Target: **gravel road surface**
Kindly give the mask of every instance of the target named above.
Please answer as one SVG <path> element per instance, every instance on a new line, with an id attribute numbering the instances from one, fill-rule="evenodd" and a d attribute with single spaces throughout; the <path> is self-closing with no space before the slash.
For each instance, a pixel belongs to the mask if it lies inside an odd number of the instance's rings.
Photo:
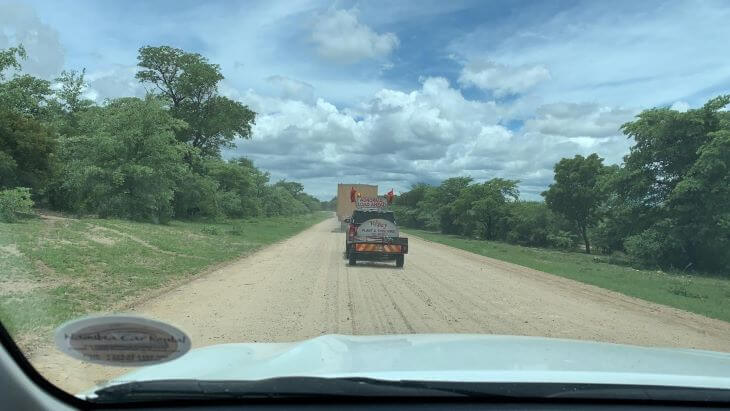
<path id="1" fill-rule="evenodd" d="M 632 344 L 730 351 L 730 323 L 716 320 L 648 302 L 523 267 L 480 256 L 410 236 L 410 251 L 403 269 L 395 268 L 392 262 L 364 263 L 349 267 L 343 256 L 344 238 L 335 219 L 329 219 L 289 239 L 266 248 L 186 284 L 149 297 L 128 311 L 174 324 L 189 334 L 195 347 L 232 342 L 274 342 L 293 341 L 330 333 L 366 335 L 400 333 L 485 333 L 570 338 Z M 49 348 L 36 353 L 31 360 L 51 381 L 72 392 L 88 388 L 90 384 L 113 378 L 127 369 L 84 364 Z"/>

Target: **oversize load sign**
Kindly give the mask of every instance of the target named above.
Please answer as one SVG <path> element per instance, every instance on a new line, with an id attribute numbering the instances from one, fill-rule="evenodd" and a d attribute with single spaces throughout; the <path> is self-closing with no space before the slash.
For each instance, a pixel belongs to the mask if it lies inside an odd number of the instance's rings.
<path id="1" fill-rule="evenodd" d="M 356 199 L 356 208 L 369 209 L 384 209 L 387 204 L 385 197 L 360 197 Z"/>
<path id="2" fill-rule="evenodd" d="M 398 227 L 390 221 L 383 219 L 372 219 L 366 221 L 359 226 L 357 230 L 357 237 L 362 238 L 360 239 L 371 238 L 399 237 Z"/>

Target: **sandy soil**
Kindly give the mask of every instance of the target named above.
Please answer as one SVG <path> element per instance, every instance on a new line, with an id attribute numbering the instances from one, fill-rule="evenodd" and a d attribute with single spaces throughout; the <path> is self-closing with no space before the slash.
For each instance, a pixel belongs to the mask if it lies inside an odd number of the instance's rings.
<path id="1" fill-rule="evenodd" d="M 195 347 L 232 342 L 277 342 L 298 340 L 329 333 L 352 334 L 425 333 L 486 333 L 570 338 L 632 344 L 730 351 L 730 324 L 609 291 L 412 237 L 404 269 L 396 269 L 393 263 L 361 263 L 351 268 L 343 257 L 344 235 L 337 231 L 339 224 L 331 218 L 281 243 L 271 246 L 184 285 L 159 293 L 136 305 L 131 311 L 176 325 L 189 334 Z M 65 389 L 76 392 L 119 375 L 128 370 L 81 363 L 50 348 L 35 353 L 30 360 L 50 380 Z"/>

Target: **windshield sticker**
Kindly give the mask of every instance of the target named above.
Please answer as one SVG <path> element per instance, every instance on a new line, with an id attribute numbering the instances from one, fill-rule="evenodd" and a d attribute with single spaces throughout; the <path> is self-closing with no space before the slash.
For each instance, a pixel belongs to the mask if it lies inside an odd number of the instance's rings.
<path id="1" fill-rule="evenodd" d="M 89 317 L 68 322 L 60 326 L 55 332 L 55 344 L 59 350 L 70 356 L 83 361 L 112 366 L 140 366 L 157 364 L 173 360 L 185 354 L 191 348 L 191 342 L 188 336 L 176 327 L 157 321 L 135 316 L 113 315 L 109 316 Z"/>

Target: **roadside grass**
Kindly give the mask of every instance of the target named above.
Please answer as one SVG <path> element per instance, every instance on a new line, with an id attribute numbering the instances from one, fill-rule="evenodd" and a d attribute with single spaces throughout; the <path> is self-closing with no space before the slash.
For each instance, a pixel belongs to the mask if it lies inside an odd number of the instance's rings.
<path id="1" fill-rule="evenodd" d="M 730 321 L 730 273 L 711 275 L 695 273 L 665 272 L 657 270 L 641 270 L 626 266 L 608 263 L 610 257 L 572 252 L 526 247 L 497 242 L 470 239 L 457 236 L 412 229 L 403 230 L 415 236 L 488 257 L 516 264 L 622 293 L 626 295 L 677 308 L 725 321 Z"/>
<path id="2" fill-rule="evenodd" d="M 188 280 L 211 266 L 246 255 L 260 248 L 293 235 L 329 217 L 330 213 L 320 212 L 308 215 L 292 217 L 278 217 L 210 222 L 173 221 L 167 225 L 155 225 L 124 220 L 85 218 L 36 218 L 12 224 L 0 223 L 0 319 L 12 334 L 32 334 L 46 331 L 65 321 L 91 312 L 107 310 L 162 287 Z"/>

